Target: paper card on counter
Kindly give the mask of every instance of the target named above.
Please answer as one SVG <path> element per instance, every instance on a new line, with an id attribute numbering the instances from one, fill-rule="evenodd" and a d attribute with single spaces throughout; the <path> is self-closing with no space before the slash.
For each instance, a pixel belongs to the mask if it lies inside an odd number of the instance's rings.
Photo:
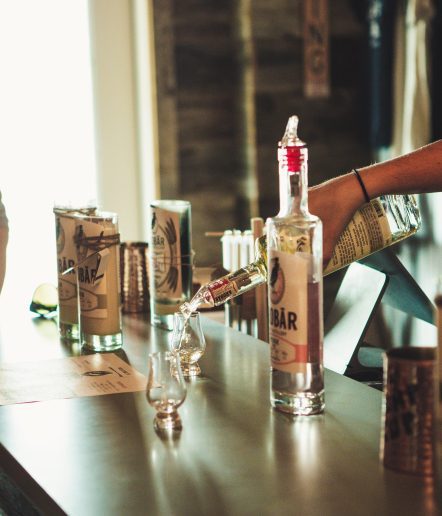
<path id="1" fill-rule="evenodd" d="M 113 353 L 94 354 L 77 357 L 69 357 L 53 360 L 22 363 L 0 364 L 0 405 L 41 401 L 57 399 L 141 391 L 146 388 L 147 378 Z"/>

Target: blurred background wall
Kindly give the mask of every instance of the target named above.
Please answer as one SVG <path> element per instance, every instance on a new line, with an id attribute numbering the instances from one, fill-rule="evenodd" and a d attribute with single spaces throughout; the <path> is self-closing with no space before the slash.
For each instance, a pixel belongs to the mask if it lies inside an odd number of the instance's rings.
<path id="1" fill-rule="evenodd" d="M 367 22 L 348 0 L 317 3 L 329 4 L 325 19 L 329 31 L 321 36 L 328 40 L 329 94 L 309 99 L 304 93 L 304 2 L 300 0 L 255 0 L 223 1 L 191 0 L 181 1 L 165 0 L 154 2 L 154 12 L 160 157 L 161 193 L 163 197 L 183 197 L 192 201 L 196 257 L 199 264 L 210 264 L 220 260 L 220 243 L 203 236 L 205 232 L 237 228 L 243 230 L 250 227 L 250 216 L 272 217 L 278 210 L 278 173 L 276 150 L 289 116 L 296 113 L 300 119 L 299 136 L 308 143 L 310 151 L 309 182 L 313 184 L 370 161 L 367 68 Z"/>
<path id="2" fill-rule="evenodd" d="M 242 0 L 221 2 L 208 0 L 162 0 L 153 3 L 157 81 L 160 187 L 162 197 L 181 197 L 191 201 L 193 214 L 193 239 L 197 265 L 213 265 L 222 259 L 219 239 L 206 237 L 205 232 L 249 228 L 251 216 L 272 217 L 278 209 L 277 145 L 289 116 L 295 114 L 300 117 L 299 135 L 309 146 L 309 183 L 314 184 L 357 167 L 403 154 L 441 137 L 441 47 L 441 2 L 436 0 Z M 430 298 L 434 296 L 437 278 L 441 273 L 439 253 L 441 238 L 436 222 L 440 211 L 440 194 L 417 196 L 423 217 L 423 227 L 418 236 L 394 248 Z M 392 345 L 433 338 L 433 328 L 387 308 L 375 321 L 374 339 Z M 325 69 L 320 86 L 309 90 L 308 80 L 318 63 L 311 51 L 315 44 L 322 49 L 319 65 Z M 339 282 L 339 274 L 326 281 L 332 293 Z"/>
<path id="3" fill-rule="evenodd" d="M 147 240 L 149 201 L 159 198 L 185 198 L 193 204 L 193 243 L 198 267 L 214 265 L 221 261 L 220 239 L 205 237 L 205 232 L 249 228 L 251 216 L 272 217 L 279 207 L 276 149 L 290 114 L 300 117 L 299 135 L 309 144 L 310 161 L 309 180 L 312 185 L 353 168 L 401 154 L 442 137 L 442 0 L 153 0 L 13 0 L 0 2 L 0 63 L 3 71 L 0 92 L 0 140 L 0 187 L 11 225 L 5 291 L 29 300 L 37 283 L 56 280 L 53 202 L 96 197 L 102 209 L 119 212 L 121 240 Z M 424 225 L 419 234 L 394 248 L 428 296 L 433 298 L 441 271 L 441 194 L 418 196 Z M 400 320 L 402 314 L 387 314 L 388 323 L 380 331 L 390 343 L 422 342 L 427 338 L 414 321 Z M 28 260 L 27 248 L 32 254 L 32 265 Z"/>

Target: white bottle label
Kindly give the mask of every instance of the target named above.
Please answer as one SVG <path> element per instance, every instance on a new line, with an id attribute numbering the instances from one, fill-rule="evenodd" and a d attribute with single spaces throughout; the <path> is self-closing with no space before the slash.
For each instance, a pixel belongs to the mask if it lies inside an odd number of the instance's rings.
<path id="1" fill-rule="evenodd" d="M 62 306 L 77 308 L 77 282 L 75 269 L 64 275 L 61 274 L 66 270 L 75 266 L 76 262 L 76 250 L 74 242 L 75 226 L 75 219 L 71 217 L 65 217 L 56 215 L 56 236 L 57 250 L 58 272 L 58 290 L 59 302 Z"/>
<path id="2" fill-rule="evenodd" d="M 273 368 L 285 372 L 291 373 L 304 371 L 307 358 L 308 329 L 307 325 L 308 295 L 307 291 L 309 266 L 311 259 L 310 253 L 297 252 L 293 254 L 270 249 L 268 266 L 269 276 L 270 335 L 271 353 L 271 363 Z"/>
<path id="3" fill-rule="evenodd" d="M 183 291 L 181 269 L 180 214 L 179 213 L 155 207 L 152 211 L 151 265 L 153 269 L 155 288 L 155 296 L 158 300 L 177 299 L 181 298 Z"/>
<path id="4" fill-rule="evenodd" d="M 341 235 L 335 248 L 333 255 L 324 272 L 326 274 L 345 266 L 357 260 L 389 245 L 392 243 L 392 235 L 387 216 L 381 202 L 376 198 L 369 203 L 365 205 L 357 211 L 348 225 Z"/>

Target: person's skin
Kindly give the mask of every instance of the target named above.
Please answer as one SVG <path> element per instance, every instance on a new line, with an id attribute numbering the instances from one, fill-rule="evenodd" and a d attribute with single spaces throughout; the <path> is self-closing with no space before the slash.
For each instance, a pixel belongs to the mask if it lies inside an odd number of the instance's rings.
<path id="1" fill-rule="evenodd" d="M 2 289 L 4 281 L 6 269 L 6 251 L 8 239 L 8 228 L 0 225 L 0 294 Z"/>
<path id="2" fill-rule="evenodd" d="M 9 234 L 8 221 L 5 210 L 2 200 L 1 191 L 0 193 L 0 293 L 1 293 L 4 281 L 6 269 L 6 251 L 8 240 Z"/>
<path id="3" fill-rule="evenodd" d="M 442 191 L 442 139 L 407 154 L 381 163 L 374 164 L 358 169 L 370 199 L 389 194 L 426 193 Z M 332 256 L 334 245 L 357 209 L 366 202 L 362 189 L 354 172 L 352 171 L 315 186 L 309 188 L 309 210 L 323 221 L 323 260 L 326 265 Z"/>

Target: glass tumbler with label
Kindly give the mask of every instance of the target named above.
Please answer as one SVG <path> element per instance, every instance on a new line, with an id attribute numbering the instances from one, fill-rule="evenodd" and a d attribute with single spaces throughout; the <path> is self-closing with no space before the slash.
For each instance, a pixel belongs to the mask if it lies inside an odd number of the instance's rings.
<path id="1" fill-rule="evenodd" d="M 74 241 L 75 227 L 75 216 L 83 214 L 88 215 L 92 214 L 97 210 L 95 206 L 78 207 L 63 205 L 55 205 L 53 211 L 55 216 L 57 259 L 58 283 L 58 320 L 59 332 L 62 339 L 71 341 L 75 341 L 79 340 L 80 334 L 79 326 L 77 280 L 75 266 L 77 262 L 77 258 L 76 249 Z"/>
<path id="2" fill-rule="evenodd" d="M 189 202 L 180 200 L 159 200 L 151 203 L 150 210 L 149 269 L 151 320 L 153 325 L 169 330 L 173 330 L 173 314 L 178 311 L 181 304 L 190 299 L 192 284 L 191 218 L 191 206 Z"/>
<path id="3" fill-rule="evenodd" d="M 81 343 L 85 348 L 98 352 L 112 351 L 122 347 L 121 305 L 120 292 L 120 258 L 118 224 L 118 217 L 116 213 L 106 212 L 98 212 L 92 216 L 77 216 L 75 239 L 77 254 L 77 273 L 79 292 Z"/>
<path id="4" fill-rule="evenodd" d="M 292 115 L 288 122 L 286 130 L 278 149 L 280 188 L 280 210 L 277 216 L 267 220 L 267 257 L 269 308 L 270 312 L 269 331 L 271 350 L 271 405 L 278 410 L 295 415 L 308 415 L 320 413 L 324 410 L 322 268 L 322 223 L 318 218 L 308 212 L 307 195 L 307 145 L 297 137 L 298 118 Z"/>

